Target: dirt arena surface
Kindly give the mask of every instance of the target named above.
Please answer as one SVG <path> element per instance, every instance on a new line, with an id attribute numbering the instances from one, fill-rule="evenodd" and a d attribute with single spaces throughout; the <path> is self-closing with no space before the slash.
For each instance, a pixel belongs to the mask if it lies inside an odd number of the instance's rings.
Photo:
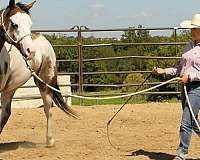
<path id="1" fill-rule="evenodd" d="M 0 137 L 0 160 L 82 160 L 147 160 L 151 159 L 156 160 L 172 160 L 174 156 L 178 143 L 178 134 L 181 111 L 180 104 L 171 104 L 167 103 L 163 104 L 157 103 L 147 103 L 149 104 L 128 105 L 121 111 L 116 119 L 111 123 L 110 130 L 112 143 L 124 150 L 128 150 L 128 152 L 120 151 L 113 149 L 108 142 L 106 132 L 106 123 L 117 110 L 121 106 L 106 105 L 108 106 L 92 106 L 88 107 L 72 106 L 81 116 L 81 120 L 75 120 L 66 116 L 64 113 L 57 108 L 53 107 L 54 136 L 56 140 L 56 145 L 52 148 L 45 148 L 45 140 L 46 122 L 44 113 L 42 108 L 34 109 L 12 109 L 12 114 L 10 119 Z M 189 153 L 189 159 L 196 160 L 200 158 L 200 140 L 194 133 L 193 135 Z"/>

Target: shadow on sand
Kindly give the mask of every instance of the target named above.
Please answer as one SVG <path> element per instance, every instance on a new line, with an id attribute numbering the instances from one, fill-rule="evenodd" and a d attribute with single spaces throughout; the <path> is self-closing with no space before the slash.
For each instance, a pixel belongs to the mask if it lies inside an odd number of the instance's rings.
<path id="1" fill-rule="evenodd" d="M 176 156 L 175 155 L 167 154 L 168 153 L 156 152 L 151 152 L 140 149 L 140 150 L 135 151 L 133 152 L 129 155 L 124 155 L 127 156 L 138 156 L 143 155 L 141 156 L 146 156 L 150 159 L 155 160 L 174 160 L 172 159 Z M 197 159 L 186 159 L 189 160 L 200 160 L 199 158 Z"/>
<path id="2" fill-rule="evenodd" d="M 24 141 L 20 142 L 12 142 L 4 143 L 0 143 L 0 153 L 1 153 L 14 150 L 18 149 L 19 147 L 28 149 L 29 148 L 36 148 L 36 144 L 32 142 Z"/>

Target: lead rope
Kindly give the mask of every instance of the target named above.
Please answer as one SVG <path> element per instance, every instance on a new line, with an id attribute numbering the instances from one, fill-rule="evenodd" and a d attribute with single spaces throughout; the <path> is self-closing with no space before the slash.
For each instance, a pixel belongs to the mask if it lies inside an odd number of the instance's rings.
<path id="1" fill-rule="evenodd" d="M 109 144 L 114 148 L 118 150 L 122 150 L 120 148 L 115 146 L 115 145 L 112 144 L 110 137 L 109 127 L 111 123 L 118 114 L 131 99 L 132 99 L 133 95 L 129 97 L 125 102 L 118 110 L 110 119 L 107 123 L 107 127 L 106 125 L 107 129 L 107 136 Z M 144 84 L 152 75 L 152 73 L 148 75 L 144 81 L 140 84 L 138 88 L 136 88 L 135 92 L 137 92 Z"/>
<path id="2" fill-rule="evenodd" d="M 113 147 L 111 148 L 115 148 L 114 149 L 126 152 L 129 150 L 121 149 L 121 148 L 114 145 L 111 141 L 109 131 L 109 127 L 112 121 L 117 115 L 124 107 L 133 96 L 133 95 L 126 100 L 126 101 L 120 108 L 111 118 L 107 123 L 107 136 L 109 144 Z M 192 109 L 192 108 L 188 95 L 185 83 L 184 85 L 184 92 L 186 97 L 187 103 L 188 101 L 188 106 L 193 119 L 194 119 L 195 122 L 198 128 L 198 129 L 200 133 L 200 127 L 198 122 L 196 118 Z M 141 85 L 137 88 L 135 92 L 137 92 L 146 81 L 152 74 L 150 74 Z M 178 77 L 177 81 L 179 79 Z"/>
<path id="3" fill-rule="evenodd" d="M 111 118 L 107 123 L 107 136 L 109 143 L 113 148 L 119 150 L 128 152 L 126 151 L 128 150 L 123 150 L 120 148 L 113 145 L 110 139 L 109 132 L 109 127 L 112 121 L 117 115 L 124 107 L 133 96 L 139 94 L 155 89 L 159 87 L 167 84 L 173 81 L 181 79 L 179 77 L 173 78 L 169 80 L 157 85 L 147 89 L 140 91 L 138 91 L 145 82 L 149 79 L 152 74 L 150 74 L 144 81 L 136 90 L 136 92 L 129 94 L 121 96 L 105 97 L 101 98 L 97 97 L 89 97 L 73 95 L 68 95 L 66 96 L 72 97 L 86 99 L 101 99 L 99 100 L 108 99 L 113 99 L 120 98 L 129 97 L 126 101 L 120 108 Z M 53 90 L 62 94 L 63 93 L 59 90 L 58 90 L 44 82 L 35 72 L 30 66 L 25 58 L 26 57 L 23 57 L 29 70 L 30 70 L 32 76 L 33 76 L 48 87 Z M 189 109 L 196 124 L 200 132 L 200 127 L 198 122 L 196 118 L 195 117 L 194 113 L 191 106 L 189 98 L 187 92 L 186 86 L 184 84 L 184 90 L 187 102 L 188 102 Z"/>
<path id="4" fill-rule="evenodd" d="M 141 91 L 138 91 L 143 85 L 152 75 L 152 73 L 146 77 L 146 78 L 140 85 L 136 90 L 134 93 L 129 94 L 122 96 L 104 97 L 105 98 L 93 97 L 78 96 L 74 95 L 69 95 L 67 96 L 72 97 L 86 99 L 113 99 L 118 98 L 129 97 L 116 113 L 115 113 L 107 123 L 107 137 L 110 145 L 115 149 L 123 151 L 127 151 L 128 150 L 123 150 L 120 148 L 113 145 L 110 139 L 109 128 L 110 125 L 112 121 L 117 115 L 124 107 L 133 96 L 139 94 L 149 91 L 164 85 L 176 80 L 177 80 L 181 79 L 179 77 L 173 78 L 167 81 L 152 87 Z M 62 94 L 63 93 L 59 90 L 58 90 L 44 82 L 35 72 L 30 66 L 24 56 L 23 57 L 27 66 L 30 71 L 32 76 L 33 76 L 48 87 L 53 90 Z M 184 90 L 187 102 L 188 102 L 188 106 L 191 114 L 192 114 L 192 118 L 193 118 L 200 132 L 200 127 L 198 122 L 197 119 L 196 119 L 193 111 L 191 105 L 187 92 L 187 89 L 185 83 L 184 85 Z"/>
<path id="5" fill-rule="evenodd" d="M 159 87 L 167 84 L 173 81 L 179 80 L 181 78 L 177 77 L 175 78 L 173 78 L 167 81 L 163 82 L 160 84 L 154 86 L 150 88 L 135 92 L 132 93 L 119 96 L 105 97 L 90 97 L 84 96 L 74 95 L 72 94 L 66 96 L 71 97 L 82 99 L 93 100 L 103 100 L 116 99 L 128 97 L 140 94 L 146 92 L 150 91 Z M 24 59 L 28 69 L 30 70 L 32 76 L 33 76 L 48 87 L 49 88 L 53 90 L 62 94 L 66 94 L 64 93 L 63 93 L 59 90 L 55 88 L 50 85 L 49 85 L 45 82 L 38 76 L 37 75 L 35 72 L 28 63 L 25 57 L 23 56 Z"/>
<path id="6" fill-rule="evenodd" d="M 133 96 L 139 94 L 155 89 L 159 87 L 167 84 L 173 81 L 181 79 L 178 77 L 176 77 L 157 85 L 147 89 L 145 89 L 141 91 L 137 91 L 133 93 L 121 96 L 105 97 L 101 98 L 97 97 L 89 97 L 73 95 L 68 95 L 66 96 L 72 97 L 86 99 L 101 99 L 99 100 L 108 99 L 113 99 L 120 98 L 129 97 L 126 101 L 120 108 L 111 118 L 107 123 L 107 134 L 108 140 L 110 144 L 114 149 L 121 150 L 123 149 L 118 148 L 120 147 L 115 147 L 111 142 L 109 134 L 109 125 L 110 125 L 112 121 L 117 115 L 124 107 Z M 53 90 L 62 94 L 62 92 L 60 90 L 56 89 L 53 87 L 44 82 L 35 72 L 30 66 L 25 58 L 26 57 L 23 57 L 27 66 L 30 71 L 32 76 L 33 76 L 48 87 Z M 200 132 L 200 127 L 198 122 L 193 112 L 190 102 L 187 92 L 186 86 L 184 84 L 184 90 L 187 102 L 188 102 L 189 109 L 196 124 Z M 144 81 L 136 90 L 139 90 L 141 87 L 147 80 L 153 74 L 150 74 Z M 125 151 L 127 151 L 128 150 L 123 150 Z"/>

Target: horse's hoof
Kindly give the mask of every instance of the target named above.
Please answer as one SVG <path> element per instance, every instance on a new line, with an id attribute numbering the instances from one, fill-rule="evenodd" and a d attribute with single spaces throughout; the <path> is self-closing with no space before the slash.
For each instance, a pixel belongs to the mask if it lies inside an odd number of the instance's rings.
<path id="1" fill-rule="evenodd" d="M 51 148 L 49 147 L 54 147 L 55 145 L 55 141 L 52 137 L 51 139 L 48 139 L 46 143 L 46 147 Z"/>

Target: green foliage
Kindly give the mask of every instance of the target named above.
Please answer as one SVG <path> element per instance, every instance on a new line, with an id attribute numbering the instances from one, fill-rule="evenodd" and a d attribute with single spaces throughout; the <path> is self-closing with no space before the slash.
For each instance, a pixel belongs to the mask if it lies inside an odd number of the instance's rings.
<path id="1" fill-rule="evenodd" d="M 149 42 L 147 41 L 151 38 L 150 37 L 149 31 L 145 30 L 135 30 L 134 31 L 135 27 L 130 27 L 131 30 L 127 31 L 125 31 L 121 38 L 122 42 L 128 43 L 133 42 L 137 43 L 142 42 Z M 139 25 L 138 28 L 141 29 L 144 27 L 141 25 Z"/>
<path id="2" fill-rule="evenodd" d="M 133 74 L 129 74 L 124 81 L 123 84 L 138 84 L 142 83 L 145 79 L 144 80 L 144 75 L 140 73 L 137 73 Z M 127 87 L 123 87 L 122 90 L 124 92 L 135 92 L 139 86 L 125 86 Z M 144 87 L 143 85 L 140 89 L 142 89 L 140 90 L 144 89 Z"/>

